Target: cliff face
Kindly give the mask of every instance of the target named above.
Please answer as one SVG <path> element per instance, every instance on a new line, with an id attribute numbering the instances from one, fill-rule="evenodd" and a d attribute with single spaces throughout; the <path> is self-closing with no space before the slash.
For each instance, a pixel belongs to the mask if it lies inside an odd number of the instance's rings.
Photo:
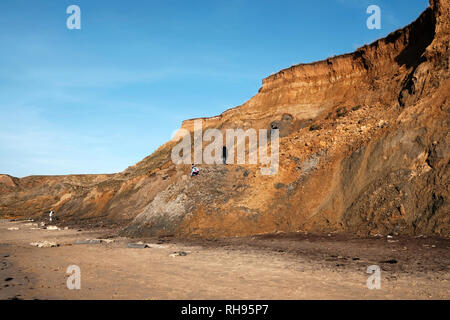
<path id="1" fill-rule="evenodd" d="M 217 128 L 222 126 L 231 127 L 237 127 L 246 126 L 254 128 L 265 127 L 274 119 L 280 118 L 284 114 L 290 114 L 298 121 L 313 119 L 325 114 L 334 108 L 345 105 L 373 105 L 378 104 L 389 105 L 398 101 L 398 94 L 404 85 L 405 77 L 419 61 L 426 48 L 433 40 L 435 36 L 435 13 L 430 7 L 415 22 L 401 30 L 391 33 L 387 38 L 381 39 L 350 54 L 339 56 L 310 64 L 300 64 L 281 71 L 264 79 L 262 87 L 257 95 L 241 106 L 225 111 L 220 116 L 204 119 L 204 126 Z M 183 122 L 182 128 L 193 130 L 193 119 Z"/>
<path id="2" fill-rule="evenodd" d="M 204 128 L 280 129 L 280 160 L 278 173 L 272 176 L 261 175 L 258 165 L 201 165 L 200 176 L 189 178 L 189 165 L 174 165 L 171 161 L 171 151 L 176 142 L 170 141 L 150 156 L 121 173 L 113 175 L 15 178 L 0 175 L 0 216 L 40 217 L 46 210 L 54 209 L 63 221 L 95 221 L 100 224 L 110 221 L 125 225 L 123 233 L 129 235 L 196 235 L 208 237 L 230 236 L 282 231 L 347 232 L 362 235 L 396 233 L 450 236 L 449 193 L 449 59 L 450 5 L 448 1 L 433 0 L 426 11 L 412 24 L 352 53 L 309 64 L 293 66 L 266 78 L 258 94 L 241 106 L 228 110 L 216 117 L 202 119 Z M 182 128 L 193 131 L 193 119 L 182 122 Z"/>

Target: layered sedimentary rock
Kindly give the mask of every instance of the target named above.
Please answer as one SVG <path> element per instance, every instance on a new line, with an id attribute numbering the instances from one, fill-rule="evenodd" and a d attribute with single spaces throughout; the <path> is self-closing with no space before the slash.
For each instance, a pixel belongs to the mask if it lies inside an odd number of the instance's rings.
<path id="1" fill-rule="evenodd" d="M 107 221 L 124 225 L 123 233 L 127 235 L 169 235 L 215 237 L 267 233 L 280 231 L 345 232 L 363 236 L 392 233 L 411 235 L 420 234 L 450 236 L 449 191 L 449 59 L 450 1 L 430 1 L 430 6 L 414 23 L 352 53 L 309 64 L 299 64 L 267 77 L 258 93 L 247 102 L 216 117 L 202 119 L 203 128 L 216 128 L 222 130 L 237 128 L 280 129 L 279 164 L 277 175 L 261 175 L 260 165 L 240 164 L 220 165 L 200 165 L 200 176 L 189 177 L 190 165 L 175 165 L 171 160 L 171 150 L 178 141 L 169 141 L 150 156 L 121 173 L 106 175 L 13 178 L 5 175 L 0 176 L 0 216 L 38 217 L 51 208 L 65 221 Z M 194 119 L 183 121 L 182 128 L 192 132 L 195 124 Z"/>

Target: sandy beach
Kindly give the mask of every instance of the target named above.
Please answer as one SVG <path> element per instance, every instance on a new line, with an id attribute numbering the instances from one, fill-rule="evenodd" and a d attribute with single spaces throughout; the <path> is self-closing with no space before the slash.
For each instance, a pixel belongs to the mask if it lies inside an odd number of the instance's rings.
<path id="1" fill-rule="evenodd" d="M 450 299 L 450 240 L 426 238 L 394 239 L 379 238 L 367 239 L 351 239 L 336 235 L 280 234 L 218 240 L 130 239 L 116 236 L 117 232 L 111 229 L 89 230 L 59 228 L 55 230 L 39 228 L 36 222 L 0 220 L 0 299 L 342 299 Z M 381 269 L 381 289 L 368 290 L 366 281 L 369 276 L 366 272 L 368 265 L 379 265 Z M 79 266 L 81 273 L 81 289 L 69 290 L 67 286 L 67 268 L 72 265 Z M 36 247 L 29 243 L 53 242 L 57 247 Z M 128 248 L 130 244 L 140 243 L 147 244 L 147 248 Z M 89 244 L 86 240 L 103 239 Z"/>

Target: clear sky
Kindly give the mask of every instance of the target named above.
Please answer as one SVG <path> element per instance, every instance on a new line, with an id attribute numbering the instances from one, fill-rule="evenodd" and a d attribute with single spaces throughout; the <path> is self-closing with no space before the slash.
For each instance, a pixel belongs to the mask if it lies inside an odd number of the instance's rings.
<path id="1" fill-rule="evenodd" d="M 108 1 L 92 0 L 0 0 L 0 172 L 20 177 L 40 174 L 104 173 L 118 172 L 139 161 L 169 139 L 184 119 L 218 114 L 227 109 L 241 104 L 256 94 L 264 77 L 294 64 L 309 62 L 352 51 L 412 22 L 428 5 L 428 0 L 325 0 L 321 1 L 283 0 L 159 0 Z M 81 7 L 81 30 L 68 30 L 66 8 L 73 3 Z M 381 8 L 381 30 L 368 30 L 366 8 L 373 3 Z"/>

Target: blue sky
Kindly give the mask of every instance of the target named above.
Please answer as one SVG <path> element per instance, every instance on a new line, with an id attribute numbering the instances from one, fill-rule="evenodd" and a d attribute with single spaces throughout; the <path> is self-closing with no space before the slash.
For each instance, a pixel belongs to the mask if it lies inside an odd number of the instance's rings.
<path id="1" fill-rule="evenodd" d="M 309 62 L 352 51 L 412 22 L 429 5 L 427 0 L 326 0 L 322 1 L 260 0 L 157 1 L 147 0 L 122 1 L 78 0 L 1 0 L 0 8 L 0 172 L 20 177 L 39 174 L 108 173 L 121 171 L 144 158 L 169 139 L 184 119 L 218 114 L 227 109 L 241 104 L 256 94 L 264 77 L 294 64 Z M 81 30 L 68 30 L 66 26 L 66 8 L 73 3 L 81 8 Z M 366 8 L 372 4 L 381 6 L 382 30 L 368 30 Z"/>

